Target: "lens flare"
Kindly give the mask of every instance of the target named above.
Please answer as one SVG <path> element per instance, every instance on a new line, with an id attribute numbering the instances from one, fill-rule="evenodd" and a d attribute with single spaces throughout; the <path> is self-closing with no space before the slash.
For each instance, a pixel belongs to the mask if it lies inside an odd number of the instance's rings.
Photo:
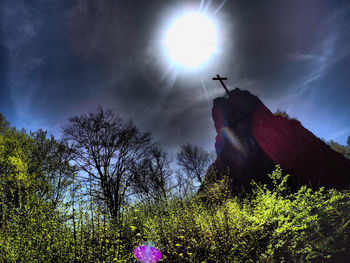
<path id="1" fill-rule="evenodd" d="M 237 136 L 235 136 L 234 132 L 228 127 L 223 127 L 221 130 L 222 135 L 231 143 L 234 148 L 243 154 L 247 153 L 246 152 L 245 148 L 242 144 Z"/>
<path id="2" fill-rule="evenodd" d="M 162 257 L 162 252 L 155 247 L 154 248 L 154 243 L 150 241 L 146 241 L 148 242 L 144 242 L 143 245 L 139 246 L 134 249 L 133 253 L 136 258 L 143 263 L 153 263 L 159 261 Z"/>

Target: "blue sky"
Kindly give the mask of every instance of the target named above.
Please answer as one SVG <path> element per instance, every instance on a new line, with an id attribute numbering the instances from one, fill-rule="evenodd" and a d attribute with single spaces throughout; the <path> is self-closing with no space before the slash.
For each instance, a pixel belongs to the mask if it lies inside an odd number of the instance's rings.
<path id="1" fill-rule="evenodd" d="M 212 100 L 225 93 L 219 84 L 210 79 L 218 73 L 228 78 L 227 85 L 232 88 L 236 85 L 257 95 L 270 110 L 281 109 L 300 120 L 305 127 L 319 137 L 345 144 L 350 131 L 350 5 L 347 1 L 327 0 L 214 1 L 171 1 L 81 0 L 77 1 L 49 0 L 2 0 L 0 6 L 0 110 L 14 126 L 29 130 L 46 129 L 59 138 L 61 134 L 61 126 L 72 116 L 94 109 L 98 105 L 113 108 L 125 119 L 132 118 L 137 126 L 152 133 L 154 139 L 160 142 L 168 149 L 175 149 L 181 145 L 190 142 L 214 151 L 215 131 L 211 116 Z M 191 9 L 198 9 L 201 4 L 204 10 L 217 21 L 220 40 L 219 52 L 206 67 L 196 71 L 173 70 L 166 62 L 161 46 L 170 16 Z"/>

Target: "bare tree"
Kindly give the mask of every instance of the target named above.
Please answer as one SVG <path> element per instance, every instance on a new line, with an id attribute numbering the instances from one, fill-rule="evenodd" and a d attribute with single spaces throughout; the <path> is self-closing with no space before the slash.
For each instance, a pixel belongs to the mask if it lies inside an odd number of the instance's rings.
<path id="1" fill-rule="evenodd" d="M 185 174 L 179 169 L 175 171 L 176 185 L 176 193 L 175 193 L 179 199 L 185 199 L 186 197 L 190 197 L 195 193 L 196 189 L 192 178 L 191 178 Z"/>
<path id="2" fill-rule="evenodd" d="M 150 153 L 149 157 L 143 160 L 143 162 L 134 167 L 133 186 L 134 191 L 138 197 L 142 201 L 148 200 L 153 200 L 156 204 L 160 204 L 164 201 L 166 204 L 168 196 L 171 191 L 173 186 L 171 182 L 172 172 L 169 166 L 169 161 L 166 153 L 162 151 L 159 147 L 154 147 Z"/>
<path id="3" fill-rule="evenodd" d="M 135 126 L 132 121 L 124 123 L 118 115 L 112 110 L 105 110 L 100 106 L 96 111 L 71 118 L 69 125 L 63 128 L 64 136 L 64 140 L 68 142 L 73 151 L 73 158 L 79 168 L 92 179 L 98 182 L 99 187 L 95 192 L 96 196 L 104 201 L 112 217 L 118 217 L 121 209 L 126 199 L 131 181 L 133 168 L 139 163 L 143 162 L 152 146 L 149 133 L 141 133 Z"/>
<path id="4" fill-rule="evenodd" d="M 189 144 L 182 146 L 180 152 L 177 153 L 177 162 L 182 168 L 186 173 L 189 178 L 197 181 L 198 183 L 202 183 L 207 170 L 214 160 L 214 156 L 210 153 L 195 145 Z"/>

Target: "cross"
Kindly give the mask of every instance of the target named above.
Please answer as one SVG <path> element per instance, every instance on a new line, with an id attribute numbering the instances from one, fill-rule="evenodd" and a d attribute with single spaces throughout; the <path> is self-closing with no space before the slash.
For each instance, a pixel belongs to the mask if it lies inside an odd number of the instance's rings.
<path id="1" fill-rule="evenodd" d="M 229 91 L 226 87 L 223 81 L 223 80 L 227 80 L 227 78 L 224 78 L 223 76 L 223 78 L 218 75 L 220 74 L 217 74 L 217 78 L 211 78 L 214 80 L 219 80 L 223 86 L 228 96 L 229 96 Z"/>

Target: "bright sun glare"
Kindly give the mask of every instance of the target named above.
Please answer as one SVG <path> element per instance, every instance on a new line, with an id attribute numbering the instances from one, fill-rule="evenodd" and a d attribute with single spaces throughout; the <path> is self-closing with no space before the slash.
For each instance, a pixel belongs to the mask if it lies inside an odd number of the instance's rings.
<path id="1" fill-rule="evenodd" d="M 216 50 L 217 39 L 216 36 L 216 30 L 212 22 L 205 16 L 199 13 L 190 13 L 181 17 L 175 21 L 168 31 L 166 36 L 165 45 L 168 55 L 172 61 L 181 66 L 188 68 L 195 68 L 201 65 L 210 58 L 210 57 Z"/>

